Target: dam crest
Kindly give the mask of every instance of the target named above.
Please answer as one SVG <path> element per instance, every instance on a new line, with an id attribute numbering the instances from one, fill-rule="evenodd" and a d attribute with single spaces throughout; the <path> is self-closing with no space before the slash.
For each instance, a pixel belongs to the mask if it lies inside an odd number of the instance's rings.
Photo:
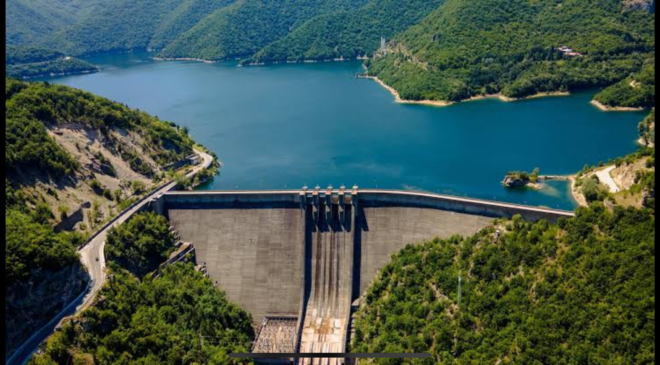
<path id="1" fill-rule="evenodd" d="M 252 351 L 266 353 L 341 353 L 346 352 L 350 335 L 351 313 L 380 269 L 388 263 L 392 255 L 406 246 L 436 238 L 448 238 L 454 235 L 471 235 L 492 223 L 494 218 L 510 218 L 518 214 L 528 221 L 546 220 L 552 221 L 573 216 L 572 212 L 421 192 L 350 188 L 317 188 L 294 190 L 169 192 L 153 199 L 149 208 L 166 216 L 184 241 L 194 243 L 198 261 L 206 264 L 209 275 L 232 301 L 251 313 L 255 323 L 262 323 Z M 343 359 L 301 359 L 299 364 L 343 364 Z M 266 363 L 283 363 L 273 360 Z"/>

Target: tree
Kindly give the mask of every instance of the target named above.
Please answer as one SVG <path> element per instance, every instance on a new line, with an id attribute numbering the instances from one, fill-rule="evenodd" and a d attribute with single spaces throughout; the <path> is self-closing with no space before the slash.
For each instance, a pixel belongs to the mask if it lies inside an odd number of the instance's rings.
<path id="1" fill-rule="evenodd" d="M 128 222 L 113 228 L 109 231 L 106 246 L 106 254 L 109 260 L 114 261 L 138 277 L 142 277 L 157 268 L 160 263 L 166 260 L 169 254 L 173 249 L 176 240 L 170 229 L 169 223 L 165 217 L 151 212 L 135 214 Z"/>

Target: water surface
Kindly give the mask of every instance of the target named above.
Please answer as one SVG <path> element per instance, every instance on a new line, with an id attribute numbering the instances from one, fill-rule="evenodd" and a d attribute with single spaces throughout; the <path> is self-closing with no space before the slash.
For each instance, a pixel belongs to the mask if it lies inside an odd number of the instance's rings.
<path id="1" fill-rule="evenodd" d="M 604 113 L 589 104 L 595 91 L 575 94 L 569 97 L 543 98 L 511 103 L 489 100 L 476 101 L 443 108 L 396 104 L 391 94 L 374 82 L 353 77 L 362 68 L 359 62 L 251 67 L 238 67 L 233 63 L 208 64 L 193 62 L 154 62 L 145 54 L 99 55 L 89 60 L 102 66 L 102 73 L 56 78 L 51 81 L 90 91 L 188 127 L 195 140 L 213 150 L 223 162 L 222 174 L 203 189 L 299 188 L 305 185 L 358 185 L 362 187 L 424 190 L 471 197 L 566 209 L 576 207 L 565 182 L 550 182 L 542 191 L 505 189 L 499 184 L 507 170 L 530 170 L 538 166 L 544 174 L 569 174 L 578 171 L 586 164 L 593 164 L 630 153 L 636 149 L 637 125 L 645 113 Z"/>

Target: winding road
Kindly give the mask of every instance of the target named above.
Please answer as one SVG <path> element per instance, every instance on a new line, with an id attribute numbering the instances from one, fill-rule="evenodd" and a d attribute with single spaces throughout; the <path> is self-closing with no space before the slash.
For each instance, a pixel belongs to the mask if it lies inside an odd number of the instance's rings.
<path id="1" fill-rule="evenodd" d="M 87 244 L 79 250 L 81 261 L 88 271 L 90 278 L 88 285 L 83 293 L 67 306 L 50 321 L 24 342 L 10 357 L 6 358 L 6 365 L 25 364 L 36 350 L 41 342 L 48 337 L 63 318 L 79 313 L 89 307 L 94 301 L 95 297 L 104 285 L 106 279 L 105 266 L 104 247 L 109 230 L 125 222 L 144 207 L 150 200 L 176 187 L 176 182 L 169 182 L 153 191 L 132 205 L 105 225 L 91 237 Z M 185 176 L 192 177 L 212 164 L 213 157 L 203 152 L 196 150 L 194 151 L 203 158 L 203 163 L 195 166 L 191 172 Z"/>
<path id="2" fill-rule="evenodd" d="M 599 179 L 601 183 L 603 183 L 609 187 L 610 192 L 614 193 L 618 193 L 621 189 L 619 187 L 613 179 L 611 173 L 617 166 L 610 166 L 602 170 L 597 171 L 595 174 Z"/>

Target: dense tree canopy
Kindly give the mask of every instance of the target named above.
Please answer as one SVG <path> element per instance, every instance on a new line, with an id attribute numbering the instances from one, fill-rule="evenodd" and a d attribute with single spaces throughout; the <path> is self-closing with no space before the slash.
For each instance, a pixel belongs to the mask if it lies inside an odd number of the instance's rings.
<path id="1" fill-rule="evenodd" d="M 647 143 L 655 144 L 655 109 L 653 109 L 648 117 L 647 117 L 640 123 L 639 128 L 641 138 Z"/>
<path id="2" fill-rule="evenodd" d="M 396 89 L 404 99 L 420 100 L 424 99 L 457 101 L 476 95 L 498 93 L 515 98 L 523 97 L 542 92 L 565 91 L 578 88 L 611 85 L 640 70 L 645 61 L 654 56 L 654 15 L 638 10 L 624 12 L 622 2 L 618 0 L 592 0 L 586 1 L 564 0 L 515 0 L 511 1 L 493 0 L 478 1 L 448 0 L 434 12 L 418 24 L 396 37 L 387 56 L 377 58 L 368 64 L 370 73 Z M 565 54 L 560 48 L 566 46 L 577 54 Z"/>
<path id="3" fill-rule="evenodd" d="M 97 364 L 244 364 L 248 361 L 228 358 L 229 353 L 249 351 L 254 335 L 250 315 L 227 300 L 224 293 L 215 288 L 210 280 L 194 269 L 192 264 L 176 264 L 165 269 L 159 278 L 146 278 L 141 282 L 124 270 L 116 271 L 100 293 L 103 300 L 84 312 L 47 340 L 44 353 L 33 357 L 30 363 L 34 365 L 76 363 L 92 361 Z"/>
<path id="4" fill-rule="evenodd" d="M 74 58 L 68 57 L 59 52 L 40 48 L 20 46 L 6 46 L 6 76 L 18 78 L 31 78 L 56 74 L 58 75 L 65 74 L 88 73 L 97 71 L 97 67 L 85 61 Z"/>
<path id="5" fill-rule="evenodd" d="M 282 39 L 271 44 L 255 54 L 248 62 L 256 62 L 322 60 L 333 59 L 341 57 L 348 58 L 371 55 L 379 49 L 381 37 L 388 39 L 405 30 L 422 19 L 440 5 L 444 0 L 372 0 L 357 10 L 339 12 L 321 15 L 311 19 Z"/>
<path id="6" fill-rule="evenodd" d="M 157 269 L 159 265 L 166 260 L 174 248 L 175 238 L 170 229 L 169 223 L 165 217 L 149 212 L 136 214 L 127 222 L 110 230 L 107 237 L 105 252 L 108 259 L 115 262 L 135 275 L 141 277 Z"/>
<path id="7" fill-rule="evenodd" d="M 76 3 L 63 5 L 61 0 L 54 1 L 54 10 L 36 10 L 24 0 L 13 0 L 6 5 L 12 12 L 7 38 L 19 43 L 64 50 L 74 55 L 140 49 L 158 50 L 161 57 L 218 60 L 241 58 L 244 63 L 349 58 L 373 54 L 379 47 L 381 37 L 392 39 L 387 56 L 368 61 L 369 72 L 397 90 L 403 99 L 459 101 L 476 95 L 499 93 L 514 99 L 545 92 L 567 91 L 587 87 L 610 87 L 597 98 L 607 106 L 654 106 L 654 84 L 642 81 L 653 74 L 655 14 L 643 6 L 630 6 L 628 0 L 495 0 L 471 1 L 463 0 L 403 1 L 381 0 L 297 0 L 275 1 L 253 0 L 213 0 L 119 1 L 95 0 L 88 6 L 96 11 L 81 11 Z M 60 13 L 57 19 L 43 20 L 42 37 L 25 36 L 19 21 L 35 13 Z M 64 67 L 60 62 L 47 72 L 56 72 Z"/>
<path id="8" fill-rule="evenodd" d="M 580 208 L 575 218 L 563 219 L 557 224 L 525 222 L 518 217 L 471 237 L 437 240 L 421 245 L 411 245 L 393 257 L 393 261 L 382 270 L 367 294 L 357 316 L 356 333 L 351 349 L 356 352 L 431 352 L 434 359 L 409 361 L 372 361 L 378 363 L 412 363 L 416 364 L 459 363 L 482 363 L 561 364 L 584 363 L 617 364 L 653 364 L 655 359 L 655 211 L 618 208 L 610 211 L 598 202 L 589 208 Z"/>
<path id="9" fill-rule="evenodd" d="M 48 221 L 44 219 L 42 212 L 46 209 L 46 219 L 50 211 L 48 207 L 41 207 L 41 209 L 35 209 L 33 213 L 31 213 L 13 206 L 6 207 L 5 222 L 5 278 L 7 287 L 21 281 L 26 281 L 43 272 L 55 272 L 70 265 L 79 264 L 79 259 L 76 251 L 77 245 L 83 242 L 83 237 L 75 233 L 54 233 Z M 15 192 L 9 186 L 10 195 Z"/>
<path id="10" fill-rule="evenodd" d="M 646 61 L 641 71 L 607 88 L 595 96 L 595 99 L 604 105 L 612 107 L 639 107 L 650 108 L 655 107 L 655 58 L 653 57 Z"/>
<path id="11" fill-rule="evenodd" d="M 73 23 L 79 18 L 85 17 L 106 3 L 112 2 L 112 0 L 5 0 L 6 18 L 6 44 L 12 45 L 25 44 L 34 44 L 40 42 L 47 36 L 71 23 Z"/>
<path id="12" fill-rule="evenodd" d="M 252 55 L 265 46 L 283 37 L 306 21 L 318 15 L 338 11 L 355 9 L 366 2 L 366 0 L 292 0 L 278 1 L 256 0 L 244 0 L 236 2 L 232 5 L 217 11 L 204 19 L 170 45 L 160 55 L 164 57 L 190 57 L 211 60 L 218 60 Z"/>
<path id="13" fill-rule="evenodd" d="M 61 176 L 71 174 L 79 166 L 47 133 L 46 127 L 59 124 L 74 123 L 106 131 L 112 128 L 119 128 L 138 132 L 147 139 L 148 144 L 142 146 L 156 162 L 162 165 L 179 160 L 192 152 L 193 142 L 191 138 L 173 125 L 141 112 L 90 93 L 63 86 L 44 83 L 26 83 L 6 78 L 6 172 L 12 172 L 18 168 L 38 166 L 41 171 Z M 122 149 L 118 151 L 125 160 L 129 161 L 134 169 L 149 175 L 151 170 L 134 151 Z"/>

